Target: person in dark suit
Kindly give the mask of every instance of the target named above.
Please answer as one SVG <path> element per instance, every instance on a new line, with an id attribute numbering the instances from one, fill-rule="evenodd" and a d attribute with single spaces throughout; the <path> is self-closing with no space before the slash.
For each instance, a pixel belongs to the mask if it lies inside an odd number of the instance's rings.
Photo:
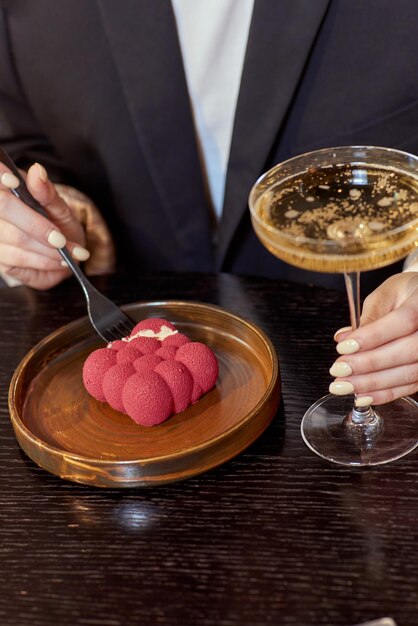
<path id="1" fill-rule="evenodd" d="M 90 271 L 111 270 L 116 248 L 118 264 L 134 264 L 139 270 L 219 271 L 270 276 L 335 286 L 340 277 L 306 272 L 286 265 L 265 250 L 251 228 L 247 205 L 248 191 L 262 172 L 295 154 L 333 145 L 382 145 L 418 153 L 418 44 L 414 0 L 404 0 L 396 5 L 390 0 L 255 0 L 250 11 L 220 211 L 214 211 L 192 90 L 185 53 L 180 2 L 165 0 L 125 0 L 122 5 L 111 0 L 37 0 L 0 0 L 0 142 L 22 169 L 27 170 L 30 190 L 48 209 L 50 221 L 33 214 L 5 189 L 14 185 L 4 167 L 0 195 L 0 272 L 35 288 L 50 288 L 69 275 L 55 250 L 66 240 L 76 259 L 90 263 Z M 418 273 L 408 272 L 392 276 L 365 301 L 362 329 L 337 337 L 344 341 L 356 340 L 357 353 L 337 359 L 348 366 L 336 382 L 349 382 L 361 396 L 373 394 L 375 404 L 418 390 L 416 351 L 418 323 Z M 366 276 L 368 289 L 379 283 L 392 269 Z"/>

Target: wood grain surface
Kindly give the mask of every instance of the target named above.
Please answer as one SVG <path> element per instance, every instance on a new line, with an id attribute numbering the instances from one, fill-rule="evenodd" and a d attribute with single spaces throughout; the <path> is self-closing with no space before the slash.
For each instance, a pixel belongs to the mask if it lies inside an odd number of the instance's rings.
<path id="1" fill-rule="evenodd" d="M 147 489 L 104 490 L 63 481 L 36 466 L 19 448 L 8 416 L 7 391 L 15 367 L 30 348 L 48 334 L 86 312 L 78 286 L 71 280 L 48 293 L 38 293 L 22 288 L 0 290 L 0 622 L 1 626 L 75 626 L 122 626 L 129 624 L 176 626 L 347 626 L 389 615 L 400 626 L 418 625 L 418 452 L 392 464 L 364 470 L 349 470 L 328 464 L 308 451 L 300 437 L 300 419 L 308 406 L 326 392 L 329 382 L 328 369 L 335 358 L 333 331 L 347 323 L 348 316 L 344 293 L 274 281 L 226 276 L 161 275 L 96 279 L 95 284 L 119 304 L 141 300 L 184 299 L 215 303 L 259 325 L 273 341 L 280 359 L 283 397 L 279 412 L 264 434 L 240 456 L 218 468 L 183 482 Z"/>

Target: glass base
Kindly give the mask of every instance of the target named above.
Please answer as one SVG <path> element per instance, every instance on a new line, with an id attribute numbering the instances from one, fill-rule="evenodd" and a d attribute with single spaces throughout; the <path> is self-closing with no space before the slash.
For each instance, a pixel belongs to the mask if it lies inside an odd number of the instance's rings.
<path id="1" fill-rule="evenodd" d="M 348 466 L 369 466 L 387 463 L 405 456 L 418 446 L 418 404 L 412 398 L 404 397 L 387 404 L 373 408 L 375 418 L 365 427 L 352 423 L 350 416 L 354 400 L 353 396 L 337 396 L 328 394 L 315 403 L 306 411 L 301 424 L 301 432 L 306 445 L 319 456 L 333 463 Z"/>

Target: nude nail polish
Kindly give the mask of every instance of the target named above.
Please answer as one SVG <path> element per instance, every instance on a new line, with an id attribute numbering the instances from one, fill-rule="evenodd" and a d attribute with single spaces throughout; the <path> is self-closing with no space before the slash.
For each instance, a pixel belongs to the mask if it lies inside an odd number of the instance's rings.
<path id="1" fill-rule="evenodd" d="M 335 377 L 344 377 L 349 376 L 353 373 L 351 368 L 349 364 L 342 361 L 336 361 L 332 366 L 329 371 L 330 374 Z"/>
<path id="2" fill-rule="evenodd" d="M 358 342 L 354 339 L 349 339 L 341 342 L 337 344 L 336 349 L 339 354 L 344 355 L 351 354 L 357 352 L 360 348 L 360 346 Z"/>
<path id="3" fill-rule="evenodd" d="M 42 182 L 46 183 L 48 179 L 48 177 L 47 173 L 45 169 L 40 163 L 37 163 L 35 164 L 38 170 L 38 175 Z"/>
<path id="4" fill-rule="evenodd" d="M 73 259 L 74 258 L 79 261 L 86 261 L 90 256 L 90 252 L 86 249 L 80 246 L 75 246 L 72 252 Z"/>
<path id="5" fill-rule="evenodd" d="M 332 394 L 341 396 L 348 395 L 354 393 L 354 388 L 352 384 L 348 381 L 333 381 L 329 386 L 329 390 Z"/>
<path id="6" fill-rule="evenodd" d="M 360 397 L 356 397 L 355 402 L 355 406 L 361 408 L 359 407 L 364 407 L 369 406 L 374 403 L 374 398 L 371 396 L 362 396 Z"/>
<path id="7" fill-rule="evenodd" d="M 3 173 L 0 180 L 2 184 L 10 189 L 15 189 L 20 186 L 20 182 L 19 180 L 15 175 L 8 172 L 4 172 L 6 173 Z"/>
<path id="8" fill-rule="evenodd" d="M 66 244 L 66 239 L 64 235 L 58 231 L 56 230 L 52 230 L 48 236 L 47 240 L 49 244 L 55 248 L 63 248 Z"/>
<path id="9" fill-rule="evenodd" d="M 352 329 L 352 327 L 350 326 L 345 326 L 347 327 L 343 327 L 337 330 L 334 335 L 334 340 L 336 340 L 337 336 L 342 333 L 351 331 Z"/>

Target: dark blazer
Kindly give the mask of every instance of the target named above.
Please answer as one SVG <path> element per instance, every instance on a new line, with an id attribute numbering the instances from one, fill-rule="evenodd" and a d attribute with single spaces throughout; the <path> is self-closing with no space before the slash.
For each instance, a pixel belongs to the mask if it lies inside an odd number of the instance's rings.
<path id="1" fill-rule="evenodd" d="M 141 269 L 223 271 L 284 277 L 332 284 L 336 277 L 302 272 L 275 259 L 261 246 L 252 231 L 247 206 L 248 192 L 259 175 L 272 165 L 295 154 L 325 146 L 349 144 L 384 145 L 418 153 L 418 24 L 415 0 L 256 0 L 249 36 L 230 153 L 223 214 L 215 246 L 212 241 L 211 217 L 201 173 L 183 65 L 170 0 L 2 0 L 0 16 L 0 140 L 23 168 L 36 159 L 46 165 L 55 180 L 75 185 L 94 199 L 113 230 L 123 260 L 134 262 Z"/>

